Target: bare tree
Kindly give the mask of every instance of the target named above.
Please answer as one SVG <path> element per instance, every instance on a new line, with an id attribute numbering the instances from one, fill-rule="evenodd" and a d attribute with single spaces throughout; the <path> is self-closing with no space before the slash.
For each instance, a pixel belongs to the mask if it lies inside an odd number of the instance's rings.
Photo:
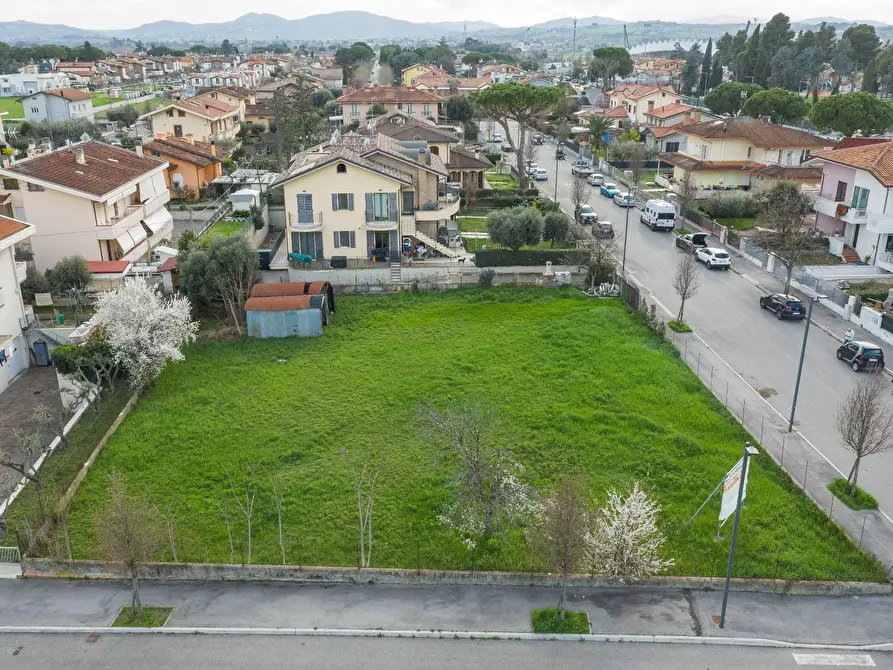
<path id="1" fill-rule="evenodd" d="M 282 517 L 284 495 L 281 488 L 281 484 L 275 477 L 271 476 L 271 484 L 274 497 L 274 501 L 276 505 L 278 526 L 278 537 L 281 554 L 282 564 L 286 565 L 286 559 L 285 548 L 283 540 Z"/>
<path id="2" fill-rule="evenodd" d="M 590 255 L 578 266 L 586 275 L 586 282 L 591 292 L 595 292 L 597 288 L 603 284 L 613 284 L 616 273 L 616 263 L 614 259 L 615 245 L 612 239 L 595 239 L 585 247 L 590 250 Z"/>
<path id="3" fill-rule="evenodd" d="M 60 439 L 61 446 L 66 449 L 70 448 L 70 443 L 66 435 L 64 430 L 66 422 L 64 414 L 58 409 L 45 405 L 40 405 L 33 410 L 32 419 L 38 427 L 40 432 L 47 432 Z"/>
<path id="4" fill-rule="evenodd" d="M 855 495 L 861 461 L 864 457 L 893 450 L 893 414 L 889 410 L 885 401 L 886 391 L 881 372 L 869 374 L 858 382 L 839 405 L 837 410 L 836 423 L 842 443 L 855 454 L 855 459 L 847 478 L 847 484 L 850 488 L 850 495 Z"/>
<path id="5" fill-rule="evenodd" d="M 354 484 L 357 500 L 358 525 L 360 552 L 359 568 L 370 567 L 371 561 L 373 533 L 372 524 L 374 503 L 376 494 L 375 487 L 380 474 L 385 453 L 384 449 L 377 451 L 369 450 L 361 466 L 357 466 L 350 457 L 346 449 L 340 451 L 350 467 L 354 480 Z"/>
<path id="6" fill-rule="evenodd" d="M 153 507 L 160 518 L 164 523 L 171 552 L 173 561 L 178 563 L 178 558 L 175 534 L 175 529 L 177 512 L 176 501 L 176 493 L 174 493 L 166 500 L 160 504 L 153 503 Z"/>
<path id="7" fill-rule="evenodd" d="M 629 171 L 632 183 L 632 187 L 631 191 L 634 197 L 637 193 L 639 184 L 644 168 L 646 160 L 646 150 L 644 144 L 637 142 L 630 148 L 630 152 L 627 161 Z"/>
<path id="8" fill-rule="evenodd" d="M 17 452 L 22 455 L 17 459 L 11 455 L 0 455 L 0 466 L 10 469 L 34 484 L 42 514 L 45 513 L 43 495 L 43 480 L 39 469 L 33 467 L 37 460 L 46 453 L 47 449 L 44 445 L 39 430 L 12 428 L 13 441 L 12 454 Z"/>
<path id="9" fill-rule="evenodd" d="M 614 490 L 609 490 L 607 504 L 598 510 L 593 531 L 587 536 L 588 556 L 593 574 L 623 578 L 638 579 L 659 573 L 673 565 L 675 561 L 660 558 L 660 551 L 665 539 L 656 524 L 660 509 L 635 482 L 632 489 L 625 498 Z"/>
<path id="10" fill-rule="evenodd" d="M 523 150 L 525 167 L 533 163 L 536 163 L 538 155 L 538 146 L 531 141 L 529 139 L 525 144 Z"/>
<path id="11" fill-rule="evenodd" d="M 677 200 L 679 207 L 679 214 L 680 218 L 684 218 L 686 214 L 692 207 L 696 198 L 697 188 L 691 171 L 685 170 L 682 178 L 678 183 L 677 196 Z"/>
<path id="12" fill-rule="evenodd" d="M 556 490 L 544 503 L 537 522 L 531 532 L 532 544 L 550 570 L 561 575 L 562 587 L 557 610 L 557 617 L 563 620 L 568 578 L 571 574 L 582 571 L 588 558 L 587 547 L 587 536 L 592 530 L 593 515 L 586 499 L 584 482 L 580 477 L 566 476 L 561 479 Z"/>
<path id="13" fill-rule="evenodd" d="M 591 190 L 588 183 L 585 179 L 574 178 L 571 185 L 571 191 L 570 195 L 574 210 L 574 217 L 575 221 L 579 221 L 579 216 L 582 205 L 587 203 L 591 193 Z"/>
<path id="14" fill-rule="evenodd" d="M 238 487 L 237 487 L 232 475 L 228 470 L 226 474 L 229 482 L 230 490 L 236 502 L 246 519 L 247 531 L 247 559 L 246 563 L 250 565 L 252 560 L 252 531 L 253 511 L 257 493 L 255 482 L 255 474 L 252 467 L 248 466 L 246 471 L 242 473 Z"/>
<path id="15" fill-rule="evenodd" d="M 108 506 L 97 515 L 94 522 L 94 530 L 99 551 L 106 560 L 120 563 L 124 566 L 131 581 L 132 591 L 132 613 L 136 613 L 138 620 L 142 621 L 143 614 L 139 586 L 139 577 L 145 566 L 159 550 L 164 542 L 164 534 L 152 513 L 147 501 L 130 495 L 126 489 L 126 479 L 119 473 L 113 472 L 110 477 Z"/>
<path id="16" fill-rule="evenodd" d="M 680 298 L 680 306 L 677 319 L 680 323 L 683 322 L 685 302 L 696 294 L 700 286 L 700 282 L 694 256 L 686 254 L 678 263 L 676 273 L 674 277 L 673 286 Z"/>

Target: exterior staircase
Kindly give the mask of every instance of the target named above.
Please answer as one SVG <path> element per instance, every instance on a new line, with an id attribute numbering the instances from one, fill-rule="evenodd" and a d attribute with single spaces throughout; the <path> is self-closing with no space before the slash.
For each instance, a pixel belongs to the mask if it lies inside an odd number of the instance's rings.
<path id="1" fill-rule="evenodd" d="M 443 255 L 450 258 L 457 258 L 461 255 L 454 250 L 444 245 L 416 229 L 414 232 L 408 233 L 427 246 L 436 250 Z"/>
<path id="2" fill-rule="evenodd" d="M 858 263 L 862 260 L 857 252 L 851 247 L 845 245 L 843 249 L 842 254 L 843 258 L 846 263 Z"/>
<path id="3" fill-rule="evenodd" d="M 402 264 L 399 262 L 391 262 L 390 265 L 390 281 L 395 284 L 399 284 L 402 283 Z"/>

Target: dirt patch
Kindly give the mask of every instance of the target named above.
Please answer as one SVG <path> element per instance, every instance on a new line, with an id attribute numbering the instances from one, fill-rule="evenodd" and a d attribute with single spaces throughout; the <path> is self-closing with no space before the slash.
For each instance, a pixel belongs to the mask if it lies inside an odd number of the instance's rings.
<path id="1" fill-rule="evenodd" d="M 758 389 L 758 393 L 764 398 L 769 398 L 774 396 L 778 394 L 776 390 L 772 388 L 765 387 L 765 388 Z"/>

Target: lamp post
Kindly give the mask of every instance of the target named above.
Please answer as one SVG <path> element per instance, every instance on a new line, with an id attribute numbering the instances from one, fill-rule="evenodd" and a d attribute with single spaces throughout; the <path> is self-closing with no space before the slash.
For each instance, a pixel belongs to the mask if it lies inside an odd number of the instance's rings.
<path id="1" fill-rule="evenodd" d="M 740 479 L 738 486 L 737 500 L 734 517 L 733 530 L 730 545 L 720 618 L 719 627 L 724 629 L 725 618 L 735 549 L 740 515 L 740 510 L 746 484 L 746 479 L 748 464 L 750 458 L 758 455 L 759 451 L 748 442 L 745 446 Z"/>
<path id="2" fill-rule="evenodd" d="M 621 275 L 625 277 L 625 269 L 627 249 L 628 232 L 629 218 L 629 210 L 630 208 L 627 203 L 626 210 L 626 215 L 625 224 L 623 245 L 622 260 L 622 268 Z"/>
<path id="3" fill-rule="evenodd" d="M 801 378 L 811 318 L 814 305 L 818 300 L 827 297 L 823 295 L 817 294 L 810 299 L 804 332 L 796 379 L 793 399 L 788 428 L 788 433 L 792 432 Z"/>

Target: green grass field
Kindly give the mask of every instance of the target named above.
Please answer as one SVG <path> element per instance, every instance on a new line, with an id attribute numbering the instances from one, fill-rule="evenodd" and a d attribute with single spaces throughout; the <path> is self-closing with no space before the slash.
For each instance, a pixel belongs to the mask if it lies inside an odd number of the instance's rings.
<path id="1" fill-rule="evenodd" d="M 486 221 L 486 217 L 466 217 L 457 217 L 457 222 L 460 232 L 487 232 Z"/>
<path id="2" fill-rule="evenodd" d="M 6 111 L 9 114 L 3 119 L 6 120 L 13 118 L 24 118 L 24 109 L 22 104 L 18 100 L 18 96 L 14 97 L 0 97 L 0 112 Z"/>
<path id="3" fill-rule="evenodd" d="M 222 219 L 213 224 L 206 234 L 209 235 L 216 235 L 222 237 L 228 237 L 236 234 L 244 228 L 247 222 L 243 221 Z"/>
<path id="4" fill-rule="evenodd" d="M 484 247 L 491 250 L 503 248 L 502 246 L 492 241 L 488 238 L 463 238 L 463 243 L 467 251 L 470 253 L 480 250 Z M 568 249 L 575 248 L 574 244 L 569 242 L 556 242 L 554 246 L 549 241 L 541 241 L 538 245 L 532 246 L 523 246 L 521 250 L 544 249 Z M 483 230 L 486 232 L 486 225 Z"/>
<path id="5" fill-rule="evenodd" d="M 509 174 L 500 174 L 496 168 L 491 168 L 487 170 L 486 169 L 485 178 L 490 187 L 495 190 L 517 190 L 518 186 L 517 180 Z"/>
<path id="6" fill-rule="evenodd" d="M 726 226 L 734 230 L 747 230 L 753 228 L 758 225 L 758 219 L 754 218 L 720 218 L 715 220 L 722 225 Z"/>
<path id="7" fill-rule="evenodd" d="M 173 499 L 177 517 L 178 558 L 182 561 L 229 561 L 229 545 L 219 502 L 228 501 L 238 563 L 245 558 L 245 522 L 229 492 L 226 472 L 257 471 L 253 563 L 280 563 L 275 506 L 269 477 L 276 475 L 284 491 L 284 529 L 288 563 L 356 566 L 356 499 L 343 448 L 357 460 L 370 449 L 387 449 L 375 499 L 373 565 L 412 568 L 538 570 L 521 530 L 492 539 L 473 552 L 436 520 L 449 498 L 449 484 L 457 466 L 419 435 L 413 416 L 423 400 L 445 407 L 464 402 L 487 403 L 502 419 L 497 438 L 524 467 L 529 483 L 546 491 L 562 473 L 582 473 L 596 498 L 603 501 L 608 487 L 628 488 L 635 479 L 661 504 L 666 556 L 676 558 L 675 575 L 724 575 L 730 528 L 714 541 L 719 500 L 712 501 L 689 530 L 686 521 L 739 457 L 746 435 L 667 344 L 649 332 L 619 301 L 586 299 L 575 290 L 475 289 L 444 294 L 408 292 L 391 296 L 339 295 L 336 314 L 321 338 L 196 343 L 187 349 L 185 362 L 170 366 L 118 429 L 80 489 L 71 510 L 71 540 L 76 559 L 95 556 L 92 521 L 104 508 L 109 472 L 119 469 L 137 491 L 148 493 L 158 503 Z M 859 551 L 766 457 L 754 460 L 736 555 L 735 576 L 875 580 L 885 573 L 872 557 Z"/>

